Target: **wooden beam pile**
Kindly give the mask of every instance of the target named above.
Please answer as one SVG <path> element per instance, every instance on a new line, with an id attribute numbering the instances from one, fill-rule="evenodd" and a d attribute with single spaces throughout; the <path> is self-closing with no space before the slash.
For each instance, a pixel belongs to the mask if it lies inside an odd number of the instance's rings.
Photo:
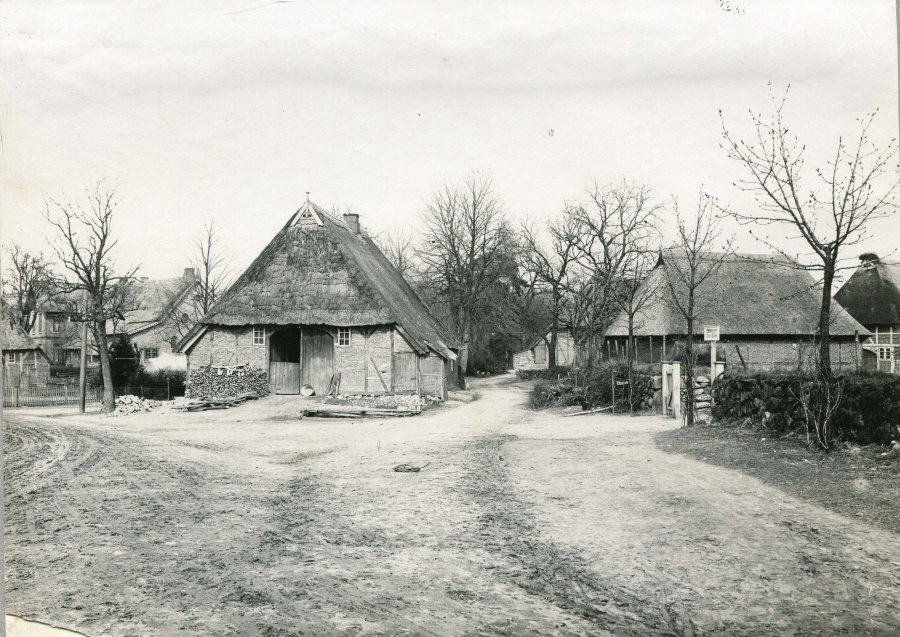
<path id="1" fill-rule="evenodd" d="M 421 413 L 421 410 L 415 409 L 394 409 L 371 407 L 362 407 L 335 405 L 317 404 L 319 405 L 312 405 L 303 409 L 303 417 L 310 417 L 341 418 L 379 417 L 397 417 L 412 416 Z"/>
<path id="2" fill-rule="evenodd" d="M 172 409 L 181 411 L 190 412 L 220 409 L 227 409 L 238 405 L 249 400 L 258 398 L 259 394 L 255 392 L 248 392 L 234 397 L 215 397 L 193 398 L 187 398 L 173 405 Z"/>

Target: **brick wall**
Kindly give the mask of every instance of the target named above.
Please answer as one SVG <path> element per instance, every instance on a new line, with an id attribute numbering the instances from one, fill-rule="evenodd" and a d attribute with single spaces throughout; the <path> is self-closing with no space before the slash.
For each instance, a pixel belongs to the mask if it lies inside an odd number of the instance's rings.
<path id="1" fill-rule="evenodd" d="M 379 377 L 378 370 L 390 392 L 391 375 L 392 341 L 399 351 L 410 351 L 404 339 L 391 326 L 381 326 L 373 328 L 350 328 L 350 345 L 346 346 L 335 345 L 335 370 L 341 372 L 341 391 L 356 393 L 372 392 L 377 393 L 386 391 Z"/>
<path id="2" fill-rule="evenodd" d="M 267 355 L 267 344 L 257 345 L 252 344 L 253 327 L 244 326 L 236 327 L 210 326 L 203 335 L 195 344 L 188 355 L 190 368 L 212 364 L 217 365 L 235 365 L 248 363 L 266 369 L 268 364 Z M 266 344 L 269 335 L 274 329 L 266 327 Z"/>
<path id="3" fill-rule="evenodd" d="M 796 369 L 800 366 L 809 366 L 813 359 L 813 345 L 807 340 L 775 340 L 767 342 L 756 340 L 736 340 L 730 339 L 719 344 L 725 349 L 725 354 L 729 367 L 763 370 Z M 830 344 L 831 361 L 833 368 L 856 368 L 858 345 L 852 341 L 837 341 Z"/>
<path id="4" fill-rule="evenodd" d="M 402 335 L 391 326 L 380 326 L 368 328 L 350 328 L 350 344 L 346 346 L 335 345 L 334 359 L 335 371 L 341 372 L 341 391 L 349 393 L 381 393 L 385 391 L 375 367 L 376 365 L 390 392 L 392 367 L 392 351 L 403 352 L 414 351 Z M 249 362 L 264 369 L 268 367 L 268 343 L 270 335 L 279 327 L 266 327 L 266 345 L 252 345 L 253 327 L 231 327 L 211 326 L 192 348 L 188 356 L 189 369 L 211 364 L 217 365 L 242 364 Z"/>

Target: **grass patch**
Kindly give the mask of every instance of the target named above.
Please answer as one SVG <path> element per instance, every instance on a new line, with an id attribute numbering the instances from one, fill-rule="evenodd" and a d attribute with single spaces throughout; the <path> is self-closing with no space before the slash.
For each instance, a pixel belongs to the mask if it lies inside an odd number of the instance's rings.
<path id="1" fill-rule="evenodd" d="M 880 445 L 848 446 L 827 455 L 809 451 L 804 440 L 794 437 L 771 438 L 771 433 L 758 428 L 712 424 L 667 431 L 656 436 L 656 445 L 666 451 L 680 454 L 715 465 L 739 470 L 796 497 L 851 518 L 864 521 L 891 532 L 900 534 L 900 454 Z"/>

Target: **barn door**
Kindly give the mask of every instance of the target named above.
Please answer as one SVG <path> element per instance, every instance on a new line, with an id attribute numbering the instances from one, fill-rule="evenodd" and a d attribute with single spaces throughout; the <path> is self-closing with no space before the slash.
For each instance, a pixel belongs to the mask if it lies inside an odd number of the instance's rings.
<path id="1" fill-rule="evenodd" d="M 416 365 L 417 355 L 413 352 L 394 352 L 392 358 L 392 381 L 393 385 L 392 390 L 395 392 L 417 392 L 417 380 Z"/>
<path id="2" fill-rule="evenodd" d="M 301 338 L 299 328 L 284 328 L 272 334 L 269 340 L 270 348 L 269 378 L 271 391 L 276 394 L 298 394 L 300 390 L 301 360 L 300 354 Z"/>
<path id="3" fill-rule="evenodd" d="M 312 386 L 318 396 L 326 394 L 334 372 L 334 343 L 331 335 L 323 331 L 313 328 L 304 328 L 302 338 L 302 385 L 308 384 Z"/>

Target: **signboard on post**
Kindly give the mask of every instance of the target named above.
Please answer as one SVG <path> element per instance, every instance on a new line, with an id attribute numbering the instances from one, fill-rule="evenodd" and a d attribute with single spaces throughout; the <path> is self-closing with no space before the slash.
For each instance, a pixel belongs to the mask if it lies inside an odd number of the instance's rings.
<path id="1" fill-rule="evenodd" d="M 720 326 L 704 326 L 704 341 L 708 342 L 713 341 L 720 341 Z"/>
<path id="2" fill-rule="evenodd" d="M 716 369 L 717 343 L 720 339 L 720 326 L 704 326 L 704 341 L 710 342 L 710 405 L 714 405 L 713 389 L 712 384 L 716 377 Z"/>

